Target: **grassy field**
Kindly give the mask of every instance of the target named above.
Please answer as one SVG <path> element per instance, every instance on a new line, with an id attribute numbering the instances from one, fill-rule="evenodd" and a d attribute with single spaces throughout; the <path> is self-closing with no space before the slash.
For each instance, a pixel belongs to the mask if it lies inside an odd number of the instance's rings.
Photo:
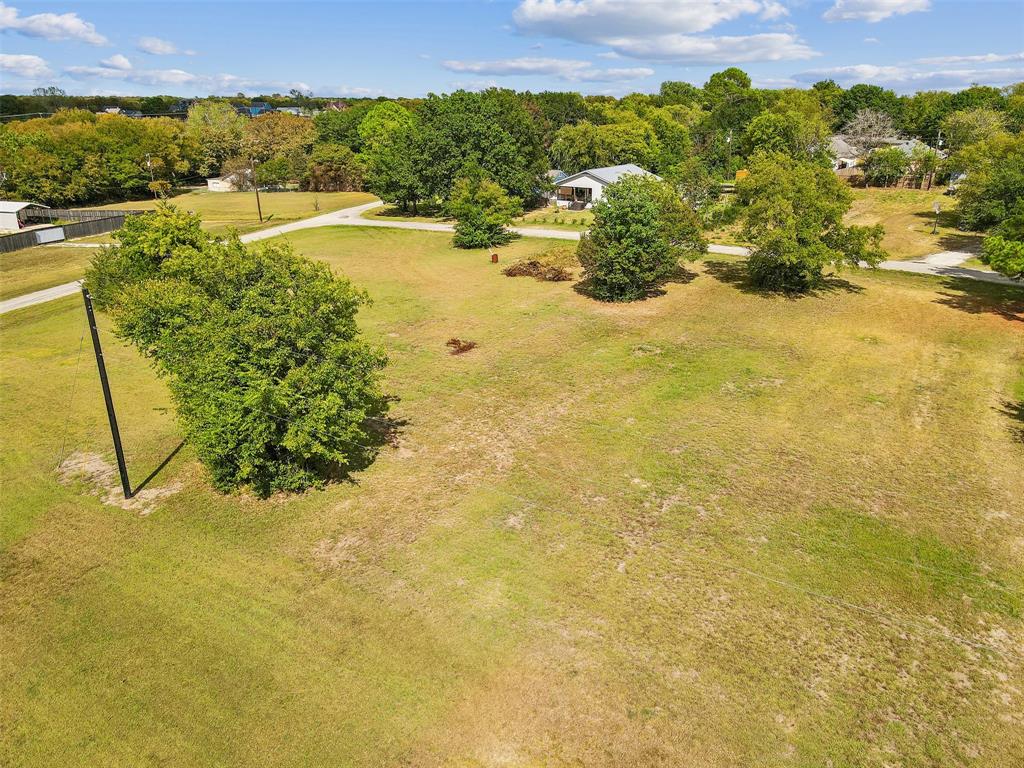
<path id="1" fill-rule="evenodd" d="M 222 233 L 233 227 L 243 233 L 324 213 L 373 201 L 375 197 L 369 193 L 355 192 L 336 192 L 324 193 L 302 192 L 260 192 L 260 198 L 264 220 L 262 225 L 258 220 L 255 192 L 239 192 L 213 193 L 204 190 L 190 192 L 171 198 L 170 203 L 199 214 L 210 231 Z M 100 208 L 140 210 L 150 210 L 157 204 L 153 199 L 109 204 Z"/>
<path id="2" fill-rule="evenodd" d="M 82 277 L 95 249 L 91 248 L 56 246 L 41 246 L 7 253 L 0 253 L 0 301 L 71 281 Z"/>
<path id="3" fill-rule="evenodd" d="M 654 299 L 627 306 L 599 305 L 566 284 L 502 277 L 500 267 L 549 247 L 545 240 L 516 241 L 493 266 L 482 251 L 453 251 L 445 234 L 345 227 L 297 232 L 289 240 L 366 288 L 376 302 L 360 316 L 367 337 L 386 346 L 399 440 L 348 483 L 267 501 L 214 493 L 187 445 L 181 451 L 165 388 L 133 351 L 102 332 L 134 482 L 173 456 L 131 509 L 101 502 L 110 478 L 59 481 L 54 469 L 62 453 L 112 460 L 102 401 L 88 347 L 78 363 L 83 312 L 73 297 L 0 317 L 3 443 L 0 453 L 3 552 L 0 585 L 0 762 L 5 765 L 496 766 L 1016 766 L 1024 759 L 1024 344 L 1024 295 L 1016 289 L 892 273 L 852 274 L 817 296 L 794 301 L 750 292 L 728 259 L 696 266 Z M 449 356 L 444 341 L 454 336 L 478 342 L 467 355 Z"/>
<path id="4" fill-rule="evenodd" d="M 931 190 L 866 188 L 853 190 L 854 203 L 846 218 L 848 224 L 871 225 L 881 223 L 885 229 L 883 246 L 894 260 L 914 259 L 945 250 L 980 252 L 982 238 L 980 234 L 959 231 L 956 227 L 955 198 L 945 195 L 943 187 Z M 937 234 L 931 234 L 935 217 L 933 206 L 936 202 L 941 206 Z"/>

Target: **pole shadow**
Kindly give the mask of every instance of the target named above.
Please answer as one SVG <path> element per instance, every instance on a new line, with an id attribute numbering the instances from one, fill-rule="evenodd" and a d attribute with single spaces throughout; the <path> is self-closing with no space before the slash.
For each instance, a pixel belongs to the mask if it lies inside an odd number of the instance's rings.
<path id="1" fill-rule="evenodd" d="M 142 482 L 137 486 L 130 490 L 133 496 L 146 488 L 173 459 L 185 445 L 185 441 L 182 440 Z"/>

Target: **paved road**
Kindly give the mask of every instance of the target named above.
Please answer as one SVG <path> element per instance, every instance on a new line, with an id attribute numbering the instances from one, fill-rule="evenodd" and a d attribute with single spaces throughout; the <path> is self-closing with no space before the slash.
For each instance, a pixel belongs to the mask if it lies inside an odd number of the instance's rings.
<path id="1" fill-rule="evenodd" d="M 80 280 L 64 284 L 20 296 L 0 302 L 0 314 L 64 297 L 80 291 Z"/>
<path id="2" fill-rule="evenodd" d="M 361 214 L 384 204 L 377 201 L 245 234 L 240 239 L 244 242 L 253 242 L 300 230 L 339 225 L 392 228 L 451 233 L 454 229 L 452 225 L 433 222 L 398 221 L 376 218 L 364 218 Z M 1020 283 L 995 273 L 959 266 L 973 255 L 969 253 L 946 251 L 912 261 L 885 261 L 877 266 L 881 269 L 947 277 L 956 277 L 994 283 L 1016 285 Z M 75 293 L 79 288 L 79 282 L 75 281 L 11 299 L 0 303 L 0 314 L 52 300 Z M 572 240 L 578 240 L 581 233 L 573 231 L 514 226 L 513 231 L 523 236 Z M 738 246 L 711 244 L 707 247 L 710 253 L 744 256 L 748 254 L 748 249 Z M 99 244 L 80 244 L 91 248 Z"/>

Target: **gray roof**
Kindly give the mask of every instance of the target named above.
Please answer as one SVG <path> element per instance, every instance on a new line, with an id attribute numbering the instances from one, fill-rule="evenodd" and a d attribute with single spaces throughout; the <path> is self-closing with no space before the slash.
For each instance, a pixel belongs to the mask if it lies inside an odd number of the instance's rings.
<path id="1" fill-rule="evenodd" d="M 36 207 L 45 208 L 48 206 L 32 202 L 4 201 L 0 201 L 0 213 L 7 213 L 16 212 L 28 207 Z"/>
<path id="2" fill-rule="evenodd" d="M 656 178 L 661 178 L 634 164 L 631 163 L 614 166 L 588 169 L 571 175 L 560 181 L 563 183 L 584 175 L 590 175 L 605 184 L 611 184 L 619 180 L 622 176 L 631 174 L 652 176 Z"/>
<path id="3" fill-rule="evenodd" d="M 860 151 L 852 145 L 842 135 L 835 135 L 831 137 L 830 144 L 831 151 L 836 157 L 849 158 L 856 158 L 860 156 Z"/>

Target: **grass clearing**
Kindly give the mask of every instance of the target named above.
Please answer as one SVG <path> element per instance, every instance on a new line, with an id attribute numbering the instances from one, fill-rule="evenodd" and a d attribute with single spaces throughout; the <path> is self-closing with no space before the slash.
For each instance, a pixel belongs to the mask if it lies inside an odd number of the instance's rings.
<path id="1" fill-rule="evenodd" d="M 886 230 L 882 245 L 894 260 L 909 260 L 947 250 L 979 253 L 983 236 L 978 233 L 964 232 L 956 228 L 956 199 L 944 194 L 945 189 L 936 187 L 931 190 L 874 188 L 853 189 L 854 203 L 845 219 L 848 224 L 871 225 L 881 223 Z M 931 234 L 935 216 L 933 206 L 936 202 L 941 206 L 937 234 Z"/>
<path id="2" fill-rule="evenodd" d="M 227 192 L 215 193 L 204 190 L 197 190 L 175 196 L 168 201 L 184 209 L 199 214 L 208 230 L 217 233 L 226 233 L 231 227 L 243 234 L 268 227 L 370 202 L 376 199 L 372 194 L 361 192 L 260 192 L 260 199 L 264 220 L 261 225 L 258 218 L 255 192 Z M 152 210 L 156 204 L 156 200 L 140 200 L 97 206 L 101 208 L 137 210 Z"/>
<path id="3" fill-rule="evenodd" d="M 0 301 L 69 282 L 82 277 L 96 249 L 55 245 L 30 248 L 7 253 L 0 253 Z"/>
<path id="4" fill-rule="evenodd" d="M 0 762 L 11 765 L 578 765 L 1011 766 L 1024 758 L 1024 577 L 1024 417 L 1024 296 L 1016 288 L 892 273 L 853 273 L 815 297 L 795 301 L 753 293 L 725 279 L 736 263 L 718 258 L 653 300 L 625 306 L 597 304 L 563 284 L 504 277 L 499 269 L 555 245 L 526 238 L 501 249 L 498 266 L 482 251 L 457 251 L 446 233 L 342 227 L 293 232 L 287 239 L 365 287 L 376 302 L 360 316 L 366 335 L 390 351 L 387 389 L 399 397 L 393 415 L 406 421 L 398 442 L 349 483 L 265 502 L 213 492 L 186 445 L 149 487 L 182 486 L 146 513 L 103 505 L 85 480 L 60 484 L 53 471 L 68 423 L 66 448 L 111 457 L 101 395 L 87 348 L 74 401 L 68 408 L 82 328 L 81 304 L 74 296 L 0 317 L 2 426 L 11 439 L 0 447 L 3 499 L 0 659 Z M 134 353 L 102 332 L 134 481 L 148 475 L 179 443 L 165 388 Z M 455 336 L 478 344 L 453 356 L 444 343 Z"/>

